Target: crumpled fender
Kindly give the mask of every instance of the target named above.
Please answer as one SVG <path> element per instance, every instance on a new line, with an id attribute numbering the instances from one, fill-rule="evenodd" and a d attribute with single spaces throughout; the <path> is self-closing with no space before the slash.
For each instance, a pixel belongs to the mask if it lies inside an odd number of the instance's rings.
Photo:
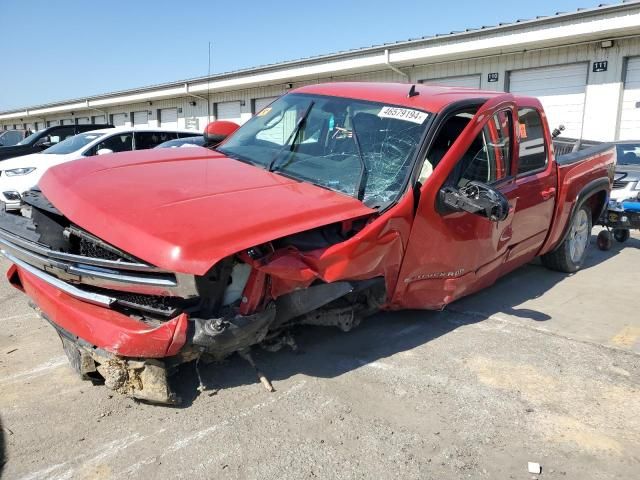
<path id="1" fill-rule="evenodd" d="M 304 252 L 292 247 L 277 250 L 266 257 L 258 260 L 251 260 L 247 255 L 243 257 L 252 267 L 270 276 L 270 297 L 276 298 L 301 288 L 306 288 L 315 281 L 334 282 L 342 280 L 362 280 L 384 276 L 387 292 L 394 292 L 399 273 L 404 251 L 410 230 L 410 222 L 413 209 L 413 199 L 411 195 L 405 195 L 400 202 L 382 215 L 373 219 L 358 233 L 346 241 L 321 249 Z"/>

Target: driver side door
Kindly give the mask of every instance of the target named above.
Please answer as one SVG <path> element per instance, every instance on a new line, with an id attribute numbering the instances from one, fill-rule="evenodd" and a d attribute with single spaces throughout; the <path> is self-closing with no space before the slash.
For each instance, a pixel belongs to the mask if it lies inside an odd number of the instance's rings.
<path id="1" fill-rule="evenodd" d="M 512 237 L 512 225 L 517 198 L 515 179 L 513 174 L 516 108 L 512 96 L 504 95 L 488 101 L 479 109 L 444 155 L 431 176 L 422 184 L 420 198 L 392 304 L 408 308 L 438 309 L 460 297 L 495 282 L 507 257 Z M 476 182 L 502 194 L 509 201 L 507 218 L 497 221 L 478 214 L 444 206 L 440 190 L 446 187 L 464 191 L 471 182 Z M 451 115 L 440 124 L 440 134 L 444 131 Z M 437 133 L 432 145 L 438 143 Z"/>

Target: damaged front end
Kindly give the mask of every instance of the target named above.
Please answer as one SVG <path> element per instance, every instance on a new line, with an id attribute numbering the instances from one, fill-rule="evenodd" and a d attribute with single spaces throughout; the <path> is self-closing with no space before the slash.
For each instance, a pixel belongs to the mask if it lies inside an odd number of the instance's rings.
<path id="1" fill-rule="evenodd" d="M 130 255 L 96 237 L 73 223 L 47 201 L 41 191 L 30 191 L 24 197 L 31 218 L 0 213 L 0 252 L 14 264 L 8 275 L 10 282 L 31 297 L 37 309 L 57 330 L 71 364 L 85 379 L 101 382 L 115 391 L 150 402 L 171 404 L 180 401 L 170 387 L 169 376 L 178 365 L 205 357 L 218 361 L 236 352 L 246 356 L 252 346 L 260 344 L 272 350 L 293 326 L 302 324 L 332 326 L 348 331 L 357 325 L 362 317 L 377 310 L 385 303 L 389 278 L 395 278 L 402 249 L 397 232 L 371 229 L 357 240 L 359 249 L 346 262 L 345 251 L 368 226 L 367 218 L 330 225 L 251 248 L 219 261 L 204 276 L 165 271 Z"/>

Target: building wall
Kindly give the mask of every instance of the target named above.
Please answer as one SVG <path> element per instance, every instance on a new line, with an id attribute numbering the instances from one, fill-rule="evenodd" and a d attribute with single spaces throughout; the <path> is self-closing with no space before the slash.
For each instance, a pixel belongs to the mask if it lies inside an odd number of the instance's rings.
<path id="1" fill-rule="evenodd" d="M 311 83 L 343 81 L 417 82 L 424 80 L 479 74 L 482 89 L 501 91 L 508 90 L 510 72 L 533 68 L 584 62 L 589 64 L 584 106 L 583 138 L 606 141 L 615 140 L 618 135 L 624 83 L 626 59 L 640 55 L 640 37 L 616 40 L 612 48 L 602 49 L 599 42 L 563 47 L 555 47 L 474 58 L 469 58 L 452 61 L 428 63 L 401 68 L 406 77 L 386 67 L 376 66 L 374 70 L 345 75 L 324 75 L 291 84 L 293 88 Z M 207 106 L 206 93 L 198 93 L 199 98 L 195 96 L 186 96 L 150 101 L 112 106 L 102 109 L 109 115 L 116 113 L 128 113 L 127 125 L 131 125 L 131 111 L 150 110 L 149 126 L 158 126 L 158 110 L 164 108 L 178 108 L 178 126 L 185 129 L 188 124 L 202 130 L 210 118 L 214 120 L 215 104 L 219 102 L 241 101 L 241 121 L 246 121 L 255 112 L 251 111 L 254 99 L 278 96 L 289 91 L 288 84 L 279 83 L 275 85 L 266 85 L 259 87 L 211 93 L 209 110 Z M 608 61 L 607 72 L 593 73 L 591 67 L 593 61 Z M 44 117 L 48 121 L 74 118 L 68 113 Z M 0 125 L 6 128 L 12 128 L 14 124 L 20 124 L 19 120 L 5 120 Z M 100 115 L 97 111 L 76 111 L 74 116 Z M 488 82 L 489 73 L 498 73 L 498 82 Z M 24 119 L 22 123 L 32 123 L 35 119 Z"/>

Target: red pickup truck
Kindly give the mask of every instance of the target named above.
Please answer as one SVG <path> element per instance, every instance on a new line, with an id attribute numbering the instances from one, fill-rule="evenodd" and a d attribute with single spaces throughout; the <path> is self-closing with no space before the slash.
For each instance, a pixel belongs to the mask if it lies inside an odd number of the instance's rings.
<path id="1" fill-rule="evenodd" d="M 497 278 L 539 256 L 552 269 L 575 273 L 583 263 L 592 227 L 606 204 L 615 166 L 615 150 L 605 145 L 554 159 L 552 138 L 539 100 L 501 93 L 406 84 L 335 83 L 303 87 L 288 93 L 257 114 L 214 149 L 182 149 L 152 150 L 89 158 L 51 168 L 36 190 L 26 193 L 23 201 L 31 206 L 30 218 L 0 215 L 0 250 L 13 264 L 8 273 L 9 282 L 26 293 L 59 334 L 68 357 L 84 378 L 103 381 L 111 388 L 134 397 L 162 403 L 178 401 L 169 386 L 168 375 L 177 365 L 205 356 L 218 360 L 257 344 L 277 348 L 295 324 L 336 326 L 347 332 L 364 316 L 381 309 L 441 309 L 455 300 L 492 284 Z M 209 133 L 224 132 L 230 125 L 213 122 Z"/>

